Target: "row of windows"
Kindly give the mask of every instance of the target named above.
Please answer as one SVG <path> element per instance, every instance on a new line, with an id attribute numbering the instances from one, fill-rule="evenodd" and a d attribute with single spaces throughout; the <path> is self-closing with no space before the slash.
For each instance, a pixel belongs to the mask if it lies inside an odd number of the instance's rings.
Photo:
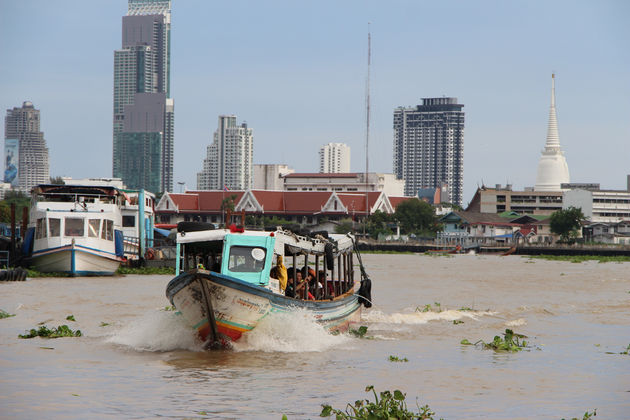
<path id="1" fill-rule="evenodd" d="M 84 218 L 69 217 L 64 219 L 54 218 L 39 218 L 36 222 L 35 239 L 42 239 L 48 237 L 60 237 L 63 229 L 64 237 L 85 237 L 86 225 L 87 227 L 87 236 L 95 238 L 101 237 L 103 239 L 113 241 L 113 221 L 108 219 L 87 219 L 87 225 Z M 62 228 L 62 219 L 64 223 Z"/>

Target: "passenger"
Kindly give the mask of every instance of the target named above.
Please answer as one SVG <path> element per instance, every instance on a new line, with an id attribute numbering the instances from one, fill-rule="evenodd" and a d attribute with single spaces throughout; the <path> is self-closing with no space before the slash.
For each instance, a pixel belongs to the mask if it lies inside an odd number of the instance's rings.
<path id="1" fill-rule="evenodd" d="M 307 269 L 308 274 L 306 278 L 309 286 L 309 293 L 317 299 L 321 299 L 321 297 L 323 290 L 323 285 L 317 280 L 315 271 L 311 268 Z"/>
<path id="2" fill-rule="evenodd" d="M 277 272 L 277 277 L 275 277 L 279 280 L 280 286 L 281 291 L 284 291 L 287 287 L 287 280 L 288 276 L 287 274 L 287 270 L 283 263 L 283 258 L 280 254 L 277 257 L 277 266 L 276 264 Z"/>
<path id="3" fill-rule="evenodd" d="M 303 293 L 299 293 L 304 289 L 305 283 L 302 279 L 300 270 L 296 272 L 297 282 L 296 282 L 293 277 L 293 270 L 289 270 L 287 286 L 285 290 L 285 296 L 295 298 L 301 298 Z"/>
<path id="4" fill-rule="evenodd" d="M 334 285 L 332 281 L 325 282 L 326 278 L 326 274 L 325 272 L 320 270 L 319 273 L 319 280 L 322 285 L 327 284 L 328 291 L 327 292 L 327 297 L 331 298 L 335 298 L 335 294 Z"/>

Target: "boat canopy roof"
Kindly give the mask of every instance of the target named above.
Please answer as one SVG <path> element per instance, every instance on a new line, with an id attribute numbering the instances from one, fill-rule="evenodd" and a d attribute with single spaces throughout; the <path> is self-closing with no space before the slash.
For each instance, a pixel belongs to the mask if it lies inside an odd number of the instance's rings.
<path id="1" fill-rule="evenodd" d="M 32 191 L 34 195 L 72 195 L 95 196 L 108 196 L 112 197 L 117 195 L 121 195 L 122 193 L 118 188 L 111 186 L 98 186 L 76 185 L 54 184 L 41 184 L 34 187 Z"/>
<path id="2" fill-rule="evenodd" d="M 226 235 L 238 235 L 263 237 L 274 236 L 276 239 L 276 250 L 286 249 L 292 254 L 306 253 L 316 255 L 323 255 L 325 251 L 325 247 L 326 243 L 331 243 L 336 246 L 335 252 L 351 251 L 354 246 L 354 237 L 350 234 L 331 234 L 326 238 L 320 235 L 316 235 L 312 237 L 303 236 L 280 228 L 272 232 L 264 231 L 247 230 L 240 232 L 228 229 L 219 229 L 185 232 L 177 232 L 177 242 L 181 244 L 186 244 L 215 241 L 223 241 Z"/>

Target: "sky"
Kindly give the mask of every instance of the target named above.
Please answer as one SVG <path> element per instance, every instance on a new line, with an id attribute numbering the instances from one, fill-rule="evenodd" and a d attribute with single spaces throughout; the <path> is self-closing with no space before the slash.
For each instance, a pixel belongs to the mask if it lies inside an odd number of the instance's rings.
<path id="1" fill-rule="evenodd" d="M 572 182 L 596 182 L 609 189 L 625 189 L 630 167 L 630 24 L 630 3 L 624 0 L 506 1 L 357 1 L 236 1 L 172 0 L 171 95 L 175 103 L 175 190 L 193 189 L 219 115 L 234 114 L 254 130 L 254 163 L 285 163 L 299 172 L 318 172 L 320 146 L 330 142 L 342 142 L 351 146 L 351 171 L 365 172 L 367 49 L 368 21 L 372 40 L 372 59 L 370 79 L 371 119 L 368 150 L 370 171 L 392 173 L 393 112 L 396 107 L 418 105 L 424 97 L 457 97 L 465 113 L 464 206 L 471 200 L 478 186 L 511 183 L 516 190 L 535 185 L 538 160 L 546 139 L 552 71 L 556 73 L 556 99 L 560 140 L 568 163 Z M 41 128 L 50 149 L 50 176 L 111 177 L 112 169 L 113 53 L 121 47 L 122 16 L 127 12 L 126 0 L 0 0 L 0 109 L 3 113 L 29 99 L 41 112 Z"/>

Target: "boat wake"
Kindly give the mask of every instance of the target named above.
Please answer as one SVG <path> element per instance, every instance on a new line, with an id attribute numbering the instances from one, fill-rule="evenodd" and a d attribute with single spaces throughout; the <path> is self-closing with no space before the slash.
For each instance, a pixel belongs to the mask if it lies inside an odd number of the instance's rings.
<path id="1" fill-rule="evenodd" d="M 116 331 L 111 336 L 106 339 L 106 342 L 125 346 L 138 351 L 168 351 L 179 350 L 202 351 L 202 345 L 196 335 L 194 330 L 185 324 L 183 317 L 175 312 L 171 311 L 158 310 L 148 313 L 141 317 L 133 320 Z"/>
<path id="2" fill-rule="evenodd" d="M 282 352 L 288 353 L 309 351 L 316 352 L 322 352 L 343 344 L 352 340 L 344 334 L 334 335 L 328 332 L 322 325 L 318 324 L 308 311 L 297 309 L 291 312 L 283 313 L 273 313 L 266 317 L 257 325 L 255 329 L 243 335 L 239 341 L 233 343 L 233 349 L 240 352 L 245 351 Z"/>
<path id="3" fill-rule="evenodd" d="M 399 313 L 387 314 L 377 310 L 362 313 L 362 320 L 374 324 L 395 324 L 412 325 L 425 324 L 431 321 L 453 321 L 465 318 L 475 320 L 482 316 L 495 315 L 497 312 L 487 311 L 451 310 L 446 310 L 438 312 L 430 311 L 423 312 L 417 311 L 406 313 Z"/>

